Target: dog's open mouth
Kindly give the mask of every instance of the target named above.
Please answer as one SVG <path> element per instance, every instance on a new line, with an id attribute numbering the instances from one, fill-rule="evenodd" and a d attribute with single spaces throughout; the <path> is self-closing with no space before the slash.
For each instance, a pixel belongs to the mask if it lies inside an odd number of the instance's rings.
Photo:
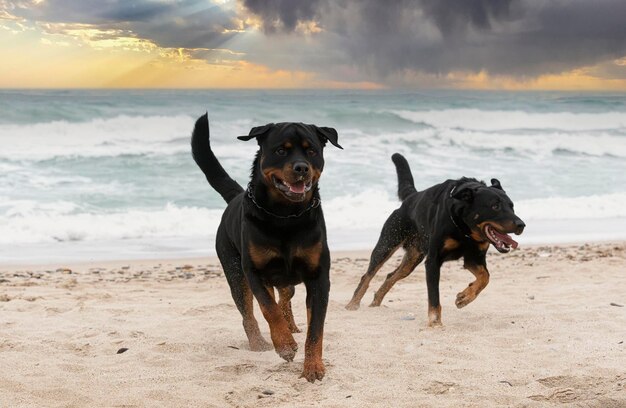
<path id="1" fill-rule="evenodd" d="M 300 198 L 304 199 L 304 195 L 311 190 L 312 186 L 312 179 L 307 181 L 305 180 L 300 180 L 296 182 L 290 183 L 284 180 L 280 179 L 275 176 L 271 176 L 275 186 L 275 187 L 288 197 L 295 198 Z"/>
<path id="2" fill-rule="evenodd" d="M 499 231 L 494 227 L 488 224 L 484 228 L 484 234 L 499 252 L 504 253 L 510 252 L 511 248 L 515 249 L 518 247 L 518 243 L 514 240 L 507 234 Z"/>

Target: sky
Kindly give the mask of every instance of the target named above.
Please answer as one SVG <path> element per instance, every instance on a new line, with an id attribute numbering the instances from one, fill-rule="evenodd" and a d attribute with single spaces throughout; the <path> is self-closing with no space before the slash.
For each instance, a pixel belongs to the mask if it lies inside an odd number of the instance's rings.
<path id="1" fill-rule="evenodd" d="M 622 0 L 0 0 L 0 88 L 331 88 L 388 89 L 581 90 L 626 91 L 626 1 Z"/>

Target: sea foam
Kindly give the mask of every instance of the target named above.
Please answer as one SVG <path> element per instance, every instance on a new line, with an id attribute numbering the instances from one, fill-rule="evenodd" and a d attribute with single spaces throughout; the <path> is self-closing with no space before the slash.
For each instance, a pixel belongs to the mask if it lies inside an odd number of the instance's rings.
<path id="1" fill-rule="evenodd" d="M 548 113 L 513 110 L 446 109 L 436 110 L 413 111 L 409 110 L 396 110 L 390 111 L 400 117 L 413 122 L 439 128 L 453 128 L 488 131 L 518 130 L 522 129 L 576 131 L 601 130 L 622 129 L 626 128 L 626 116 L 621 112 L 585 113 L 563 112 L 552 112 Z"/>
<path id="2" fill-rule="evenodd" d="M 64 201 L 44 203 L 26 200 L 9 201 L 0 199 L 0 227 L 4 233 L 0 235 L 0 244 L 108 240 L 138 238 L 157 238 L 181 236 L 188 237 L 200 237 L 214 234 L 220 221 L 223 209 L 181 206 L 170 203 L 159 209 L 135 209 L 119 212 L 92 212 L 73 203 Z M 570 220 L 626 218 L 626 193 L 565 198 L 559 197 L 542 199 L 522 200 L 515 203 L 517 214 L 530 226 L 534 221 L 549 220 Z M 357 234 L 359 230 L 379 230 L 392 211 L 400 206 L 400 202 L 383 191 L 368 189 L 358 194 L 332 198 L 322 203 L 329 231 L 336 231 L 344 235 L 352 233 Z"/>

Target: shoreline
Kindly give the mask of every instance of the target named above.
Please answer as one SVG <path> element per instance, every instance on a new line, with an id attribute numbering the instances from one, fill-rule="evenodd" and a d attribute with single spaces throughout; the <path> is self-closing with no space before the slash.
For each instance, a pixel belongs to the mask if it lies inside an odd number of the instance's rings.
<path id="1" fill-rule="evenodd" d="M 196 256 L 152 257 L 136 258 L 102 259 L 85 260 L 81 259 L 64 261 L 24 262 L 0 262 L 0 272 L 16 269 L 34 269 L 73 268 L 83 270 L 97 264 L 103 268 L 112 268 L 124 266 L 130 264 L 189 264 L 206 262 L 219 263 L 217 255 L 208 251 L 208 255 Z M 525 251 L 546 248 L 554 249 L 563 248 L 605 246 L 626 246 L 626 240 L 606 240 L 590 242 L 579 241 L 552 243 L 539 243 L 525 244 L 507 254 L 499 254 L 491 245 L 487 253 L 488 259 L 493 256 L 507 257 Z M 373 248 L 366 248 L 331 250 L 331 260 L 348 257 L 361 257 L 365 256 L 368 260 Z M 402 248 L 393 253 L 395 257 L 403 253 Z"/>
<path id="2" fill-rule="evenodd" d="M 216 256 L 214 248 L 214 235 L 189 237 L 132 238 L 103 241 L 77 241 L 25 244 L 10 244 L 0 245 L 0 268 L 10 265 L 19 266 L 97 262 L 172 259 L 192 259 Z M 626 218 L 606 218 L 608 219 L 562 220 L 531 220 L 523 235 L 514 238 L 522 248 L 540 245 L 569 245 L 617 242 L 626 242 Z M 371 251 L 378 239 L 381 228 L 364 228 L 358 229 L 354 227 L 348 230 L 339 228 L 330 229 L 328 235 L 331 252 Z"/>
<path id="3" fill-rule="evenodd" d="M 88 260 L 84 259 L 36 262 L 28 263 L 0 263 L 0 272 L 16 269 L 45 269 L 73 267 L 80 271 L 97 264 L 103 268 L 117 268 L 131 264 L 153 264 L 157 263 L 164 264 L 188 264 L 208 262 L 219 263 L 216 253 L 209 253 L 203 256 L 185 256 L 130 258 L 110 259 L 98 259 Z M 499 254 L 492 245 L 487 252 L 487 257 L 498 256 L 504 257 L 516 254 L 521 251 L 536 250 L 543 248 L 559 248 L 605 246 L 626 246 L 626 240 L 606 240 L 589 242 L 581 241 L 550 243 L 542 243 L 526 244 L 506 254 Z M 349 257 L 366 257 L 368 261 L 373 248 L 343 249 L 329 252 L 332 260 Z M 400 248 L 392 255 L 396 257 L 404 251 Z"/>

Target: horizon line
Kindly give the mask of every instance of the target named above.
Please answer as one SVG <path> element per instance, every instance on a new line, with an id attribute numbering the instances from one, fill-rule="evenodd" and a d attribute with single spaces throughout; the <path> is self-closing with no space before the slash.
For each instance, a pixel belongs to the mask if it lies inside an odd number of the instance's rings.
<path id="1" fill-rule="evenodd" d="M 470 92 L 481 92 L 485 93 L 496 92 L 521 93 L 561 92 L 574 93 L 595 93 L 618 94 L 626 94 L 626 90 L 586 89 L 496 89 L 472 88 L 434 87 L 413 88 L 399 87 L 387 87 L 375 89 L 360 88 L 312 87 L 288 87 L 282 88 L 278 87 L 272 88 L 253 87 L 247 88 L 227 87 L 173 87 L 169 88 L 165 87 L 161 88 L 157 87 L 0 87 L 0 92 L 3 91 L 317 91 L 354 91 L 366 93 L 389 92 L 403 91 L 407 93 L 416 92 L 441 91 Z"/>

